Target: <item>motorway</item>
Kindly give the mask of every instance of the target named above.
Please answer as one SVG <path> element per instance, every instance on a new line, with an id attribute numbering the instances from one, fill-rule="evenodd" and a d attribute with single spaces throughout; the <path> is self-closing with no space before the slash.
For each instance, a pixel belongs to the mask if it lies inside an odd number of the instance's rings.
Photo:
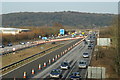
<path id="1" fill-rule="evenodd" d="M 78 66 L 78 61 L 85 58 L 82 57 L 83 52 L 89 52 L 90 55 L 91 55 L 92 51 L 92 49 L 90 50 L 88 50 L 88 45 L 83 44 L 83 41 L 79 44 L 76 46 L 72 47 L 74 45 L 82 40 L 81 38 L 76 40 L 75 40 L 69 44 L 54 51 L 46 54 L 39 58 L 35 60 L 21 66 L 7 73 L 3 74 L 3 76 L 1 76 L 5 79 L 6 78 L 19 78 L 18 80 L 21 78 L 23 78 L 23 73 L 26 72 L 27 78 L 39 78 L 37 79 L 43 78 L 47 78 L 46 80 L 49 78 L 49 74 L 52 69 L 61 68 L 59 67 L 61 62 L 66 60 L 70 62 L 71 68 L 68 70 L 63 70 L 62 72 L 64 76 L 63 77 L 64 79 L 62 80 L 67 80 L 65 79 L 69 78 L 71 72 L 74 72 L 79 71 L 81 74 L 82 78 L 85 78 L 87 73 L 87 71 L 86 73 L 87 69 L 79 69 Z M 87 65 L 89 65 L 91 57 L 91 56 L 90 57 L 85 59 L 87 61 Z M 55 61 L 53 62 L 50 63 L 52 64 L 48 64 L 48 61 L 51 60 L 51 62 L 54 57 Z M 43 69 L 38 70 L 38 65 L 41 64 L 41 68 Z M 36 74 L 31 74 L 32 69 L 34 69 L 35 73 Z M 48 65 L 45 67 L 43 67 L 44 62 L 45 63 Z M 56 57 L 56 55 L 60 55 L 60 57 L 57 57 L 57 60 Z M 74 49 L 67 50 L 71 47 Z M 62 52 L 65 52 L 65 54 L 61 55 Z"/>
<path id="2" fill-rule="evenodd" d="M 66 61 L 70 62 L 70 64 L 71 68 L 67 70 L 62 70 L 62 72 L 63 76 L 62 79 L 65 80 L 69 79 L 69 77 L 72 72 L 80 72 L 81 77 L 84 79 L 87 77 L 87 69 L 79 69 L 78 66 L 78 62 L 81 60 L 86 60 L 87 62 L 87 66 L 89 66 L 91 58 L 92 53 L 92 49 L 89 49 L 88 51 L 88 45 L 85 45 L 83 42 L 81 43 L 75 47 L 65 55 L 52 65 L 47 68 L 43 71 L 31 78 L 41 79 L 39 80 L 43 79 L 46 80 L 50 79 L 49 75 L 51 70 L 54 69 L 60 69 L 60 64 L 61 62 Z M 85 52 L 87 52 L 91 55 L 90 56 L 89 58 L 83 58 L 82 54 Z"/>
<path id="3" fill-rule="evenodd" d="M 11 71 L 7 73 L 3 74 L 3 78 L 23 78 L 23 72 L 27 72 L 27 74 L 29 77 L 27 78 L 29 78 L 34 75 L 31 75 L 31 69 L 35 69 L 36 73 L 37 73 L 41 70 L 38 70 L 38 64 L 43 64 L 43 63 L 48 61 L 49 59 L 53 59 L 55 55 L 59 55 L 57 54 L 61 55 L 59 54 L 68 48 L 72 45 L 81 40 L 82 39 L 78 39 L 76 40 L 75 40 L 71 43 L 67 45 L 66 45 L 63 47 L 59 49 L 47 54 L 40 58 L 38 58 L 38 59 L 31 62 L 20 67 L 18 67 L 18 68 Z"/>
<path id="4" fill-rule="evenodd" d="M 19 44 L 11 46 L 7 47 L 9 46 L 3 47 L 5 48 L 0 48 L 0 55 L 9 53 L 10 52 L 17 51 L 15 50 L 20 50 L 34 46 L 38 45 L 43 43 L 56 41 L 60 41 L 64 39 L 66 40 L 68 40 L 64 38 L 70 38 L 72 36 L 68 35 L 68 36 L 63 36 L 58 38 L 60 39 L 55 38 L 57 39 L 53 39 L 49 41 L 41 40 L 31 42 L 33 43 L 30 42 L 23 45 Z"/>

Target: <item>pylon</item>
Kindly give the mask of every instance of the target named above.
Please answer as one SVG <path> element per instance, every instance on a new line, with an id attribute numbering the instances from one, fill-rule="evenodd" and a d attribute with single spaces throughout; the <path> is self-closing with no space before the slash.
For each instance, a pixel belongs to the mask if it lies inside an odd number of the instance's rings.
<path id="1" fill-rule="evenodd" d="M 35 72 L 33 68 L 32 70 L 32 74 L 35 74 Z"/>
<path id="2" fill-rule="evenodd" d="M 41 65 L 40 63 L 38 69 L 40 70 L 41 69 Z"/>
<path id="3" fill-rule="evenodd" d="M 51 60 L 49 58 L 49 64 L 51 64 Z"/>
<path id="4" fill-rule="evenodd" d="M 24 72 L 23 77 L 24 78 L 26 78 L 26 72 Z"/>
<path id="5" fill-rule="evenodd" d="M 58 59 L 60 56 L 61 55 L 58 55 Z"/>
<path id="6" fill-rule="evenodd" d="M 57 56 L 56 54 L 56 58 L 57 60 Z"/>
<path id="7" fill-rule="evenodd" d="M 61 55 L 62 57 L 62 52 Z"/>
<path id="8" fill-rule="evenodd" d="M 44 67 L 46 67 L 46 63 L 44 63 Z"/>
<path id="9" fill-rule="evenodd" d="M 52 62 L 54 62 L 54 58 L 53 57 Z"/>

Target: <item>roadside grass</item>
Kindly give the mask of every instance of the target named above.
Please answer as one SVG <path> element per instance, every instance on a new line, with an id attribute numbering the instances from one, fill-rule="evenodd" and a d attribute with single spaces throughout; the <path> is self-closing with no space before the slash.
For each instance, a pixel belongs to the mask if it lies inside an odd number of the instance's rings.
<path id="1" fill-rule="evenodd" d="M 116 55 L 114 54 L 116 54 L 115 49 L 114 47 L 97 47 L 98 49 L 98 51 L 94 51 L 93 54 L 91 62 L 91 66 L 100 67 L 105 67 L 106 69 L 106 78 L 118 78 L 118 76 L 116 72 L 115 63 L 115 59 Z"/>

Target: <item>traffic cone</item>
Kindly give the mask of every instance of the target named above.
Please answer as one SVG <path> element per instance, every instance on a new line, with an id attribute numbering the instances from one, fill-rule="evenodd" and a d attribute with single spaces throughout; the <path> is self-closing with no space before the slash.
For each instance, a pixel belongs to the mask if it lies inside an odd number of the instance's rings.
<path id="1" fill-rule="evenodd" d="M 62 52 L 61 55 L 62 57 Z"/>
<path id="2" fill-rule="evenodd" d="M 26 78 L 26 72 L 24 72 L 23 77 L 24 78 Z"/>
<path id="3" fill-rule="evenodd" d="M 14 79 L 15 80 L 16 80 L 15 76 Z"/>
<path id="4" fill-rule="evenodd" d="M 57 60 L 57 56 L 56 54 L 56 58 Z"/>
<path id="5" fill-rule="evenodd" d="M 53 57 L 52 62 L 54 62 L 54 58 Z"/>
<path id="6" fill-rule="evenodd" d="M 41 65 L 40 63 L 38 69 L 40 70 L 41 69 Z"/>
<path id="7" fill-rule="evenodd" d="M 44 67 L 46 67 L 46 63 L 44 63 Z"/>
<path id="8" fill-rule="evenodd" d="M 51 60 L 49 58 L 49 64 L 51 64 Z"/>
<path id="9" fill-rule="evenodd" d="M 35 72 L 33 68 L 32 70 L 32 74 L 35 74 Z"/>
<path id="10" fill-rule="evenodd" d="M 58 55 L 58 59 L 60 56 L 61 55 Z"/>

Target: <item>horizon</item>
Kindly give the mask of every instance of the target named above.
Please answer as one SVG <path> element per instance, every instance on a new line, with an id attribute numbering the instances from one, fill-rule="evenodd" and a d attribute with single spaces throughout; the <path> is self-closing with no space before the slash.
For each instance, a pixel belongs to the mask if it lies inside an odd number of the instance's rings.
<path id="1" fill-rule="evenodd" d="M 114 14 L 110 13 L 103 13 L 95 12 L 97 13 L 93 12 L 85 12 L 73 11 L 52 11 L 46 12 L 48 11 L 41 12 L 43 11 L 39 12 L 29 12 L 25 11 L 27 12 L 19 12 L 7 13 L 1 15 L 10 14 L 23 13 L 55 13 L 68 12 L 81 13 L 83 13 L 88 14 L 86 13 L 91 14 L 106 14 L 117 15 L 113 13 Z"/>

